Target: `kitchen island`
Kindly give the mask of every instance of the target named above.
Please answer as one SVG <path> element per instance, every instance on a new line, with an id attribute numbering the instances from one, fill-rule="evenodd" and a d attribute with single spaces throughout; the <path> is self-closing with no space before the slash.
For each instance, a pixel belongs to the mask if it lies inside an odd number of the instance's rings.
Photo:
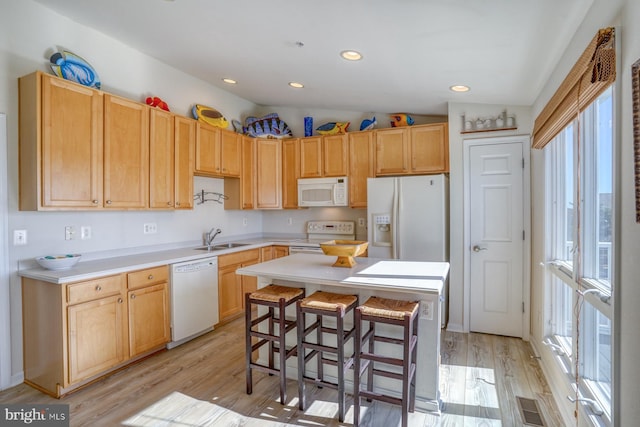
<path id="1" fill-rule="evenodd" d="M 424 411 L 439 412 L 439 371 L 440 349 L 440 298 L 449 267 L 449 263 L 439 262 L 422 262 L 374 259 L 363 257 L 356 258 L 356 265 L 350 268 L 332 267 L 337 257 L 313 254 L 296 254 L 246 267 L 237 270 L 237 274 L 258 277 L 258 288 L 273 284 L 305 288 L 307 296 L 318 290 L 339 293 L 358 294 L 360 303 L 365 302 L 370 296 L 420 301 L 416 386 L 416 408 Z M 376 382 L 376 387 L 387 393 L 399 395 L 398 384 L 392 380 Z M 288 362 L 288 375 L 292 378 L 297 378 L 297 361 L 292 357 Z M 397 346 L 378 344 L 381 350 L 397 356 L 400 350 Z M 379 329 L 390 334 L 399 332 L 391 327 Z M 348 377 L 346 383 L 347 390 L 352 391 L 352 378 Z M 295 319 L 295 309 L 286 312 L 287 318 Z M 288 340 L 292 346 L 296 342 L 293 332 Z M 261 360 L 266 357 L 266 350 L 263 346 L 260 355 Z M 350 327 L 351 315 L 346 318 L 345 327 Z M 350 342 L 345 354 L 351 354 L 353 350 Z M 314 371 L 310 365 L 308 371 Z"/>

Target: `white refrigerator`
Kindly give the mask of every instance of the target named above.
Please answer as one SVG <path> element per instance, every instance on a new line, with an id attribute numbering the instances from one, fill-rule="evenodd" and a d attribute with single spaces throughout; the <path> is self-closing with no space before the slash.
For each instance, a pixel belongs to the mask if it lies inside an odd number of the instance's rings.
<path id="1" fill-rule="evenodd" d="M 448 204 L 448 179 L 444 174 L 400 177 L 378 178 L 369 178 L 367 183 L 368 219 L 368 253 L 370 257 L 378 258 L 423 261 L 448 261 Z"/>
<path id="2" fill-rule="evenodd" d="M 449 250 L 448 177 L 442 174 L 400 177 L 376 178 L 368 178 L 367 184 L 368 222 L 368 256 L 374 258 L 420 261 L 449 262 Z M 447 309 L 448 281 L 443 290 L 442 319 L 444 327 L 447 317 Z"/>

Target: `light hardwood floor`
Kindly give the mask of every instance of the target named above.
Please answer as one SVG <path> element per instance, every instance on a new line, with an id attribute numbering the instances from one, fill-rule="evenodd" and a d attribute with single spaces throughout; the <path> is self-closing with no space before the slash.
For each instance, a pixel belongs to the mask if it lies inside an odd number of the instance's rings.
<path id="1" fill-rule="evenodd" d="M 279 405 L 277 378 L 254 372 L 254 391 L 252 395 L 245 395 L 243 319 L 238 319 L 184 345 L 155 355 L 59 400 L 52 398 L 24 384 L 0 392 L 0 403 L 66 403 L 70 405 L 71 426 L 115 426 L 176 391 L 195 399 L 212 403 L 235 415 L 232 421 L 221 421 L 214 425 L 257 425 L 339 426 L 352 424 L 352 406 L 348 411 L 345 423 L 338 423 L 334 389 L 308 387 L 308 409 L 303 412 L 297 409 L 297 383 L 289 380 L 287 405 Z M 529 344 L 519 339 L 480 334 L 442 333 L 441 380 L 442 414 L 438 416 L 419 412 L 411 413 L 410 426 L 524 426 L 516 401 L 516 396 L 538 400 L 546 426 L 562 426 L 553 398 Z M 385 427 L 400 425 L 400 412 L 396 407 L 380 403 L 367 404 L 364 400 L 362 426 Z M 170 424 L 158 421 L 157 425 L 170 426 L 187 425 L 183 423 Z"/>

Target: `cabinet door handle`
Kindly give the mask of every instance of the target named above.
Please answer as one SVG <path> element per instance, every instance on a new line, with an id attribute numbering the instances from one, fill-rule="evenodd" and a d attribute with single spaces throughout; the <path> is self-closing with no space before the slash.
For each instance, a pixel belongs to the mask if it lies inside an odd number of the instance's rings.
<path id="1" fill-rule="evenodd" d="M 95 290 L 98 292 L 100 292 L 102 289 L 100 285 L 96 285 Z"/>
<path id="2" fill-rule="evenodd" d="M 95 199 L 93 200 L 92 201 L 93 204 L 98 204 L 98 200 Z"/>
<path id="3" fill-rule="evenodd" d="M 131 294 L 131 299 L 135 299 L 136 297 L 136 295 L 135 294 Z"/>
<path id="4" fill-rule="evenodd" d="M 167 206 L 171 206 L 172 204 L 169 200 L 167 203 Z"/>
<path id="5" fill-rule="evenodd" d="M 176 202 L 176 206 L 180 206 L 180 202 Z"/>
<path id="6" fill-rule="evenodd" d="M 123 302 L 123 299 L 122 298 L 118 298 L 117 302 L 120 304 L 124 303 Z"/>
<path id="7" fill-rule="evenodd" d="M 148 277 L 148 280 L 153 280 L 154 277 L 151 273 Z"/>
<path id="8" fill-rule="evenodd" d="M 111 200 L 107 200 L 106 203 L 107 204 L 109 205 L 113 203 L 112 202 Z"/>

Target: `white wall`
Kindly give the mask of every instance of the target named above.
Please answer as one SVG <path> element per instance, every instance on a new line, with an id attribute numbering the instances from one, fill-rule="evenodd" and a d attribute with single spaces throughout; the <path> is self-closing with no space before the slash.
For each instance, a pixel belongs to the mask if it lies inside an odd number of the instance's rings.
<path id="1" fill-rule="evenodd" d="M 631 81 L 631 65 L 640 58 L 640 27 L 637 22 L 640 17 L 640 3 L 636 0 L 596 0 L 585 21 L 576 34 L 551 78 L 534 105 L 533 111 L 537 115 L 600 27 L 615 26 L 617 30 L 619 65 L 616 82 L 616 115 L 622 122 L 615 139 L 618 150 L 616 177 L 616 196 L 618 243 L 615 247 L 619 265 L 614 283 L 614 348 L 620 347 L 614 357 L 614 418 L 616 427 L 637 425 L 640 413 L 637 397 L 640 392 L 640 371 L 636 360 L 640 352 L 640 336 L 637 331 L 640 323 L 640 311 L 637 306 L 640 297 L 638 252 L 640 254 L 640 224 L 635 223 L 635 201 L 632 124 Z M 544 261 L 544 154 L 538 150 L 532 150 L 533 213 L 532 286 L 532 341 L 541 352 L 545 372 L 552 378 L 562 374 L 554 370 L 547 351 L 540 343 L 544 336 L 543 314 L 546 308 L 543 304 L 545 274 L 539 263 Z M 556 396 L 559 405 L 565 405 L 565 412 L 572 412 L 573 408 L 562 396 Z"/>
<path id="2" fill-rule="evenodd" d="M 465 298 L 464 291 L 464 266 L 467 261 L 464 256 L 469 252 L 464 246 L 464 207 L 463 200 L 464 196 L 463 143 L 464 139 L 531 134 L 532 126 L 531 107 L 458 103 L 449 103 L 449 143 L 450 165 L 450 259 L 449 288 L 449 318 L 448 329 L 455 331 L 465 331 L 465 314 L 463 310 Z M 497 117 L 505 109 L 509 115 L 515 114 L 517 129 L 512 131 L 504 131 L 462 134 L 462 115 L 469 119 Z"/>

